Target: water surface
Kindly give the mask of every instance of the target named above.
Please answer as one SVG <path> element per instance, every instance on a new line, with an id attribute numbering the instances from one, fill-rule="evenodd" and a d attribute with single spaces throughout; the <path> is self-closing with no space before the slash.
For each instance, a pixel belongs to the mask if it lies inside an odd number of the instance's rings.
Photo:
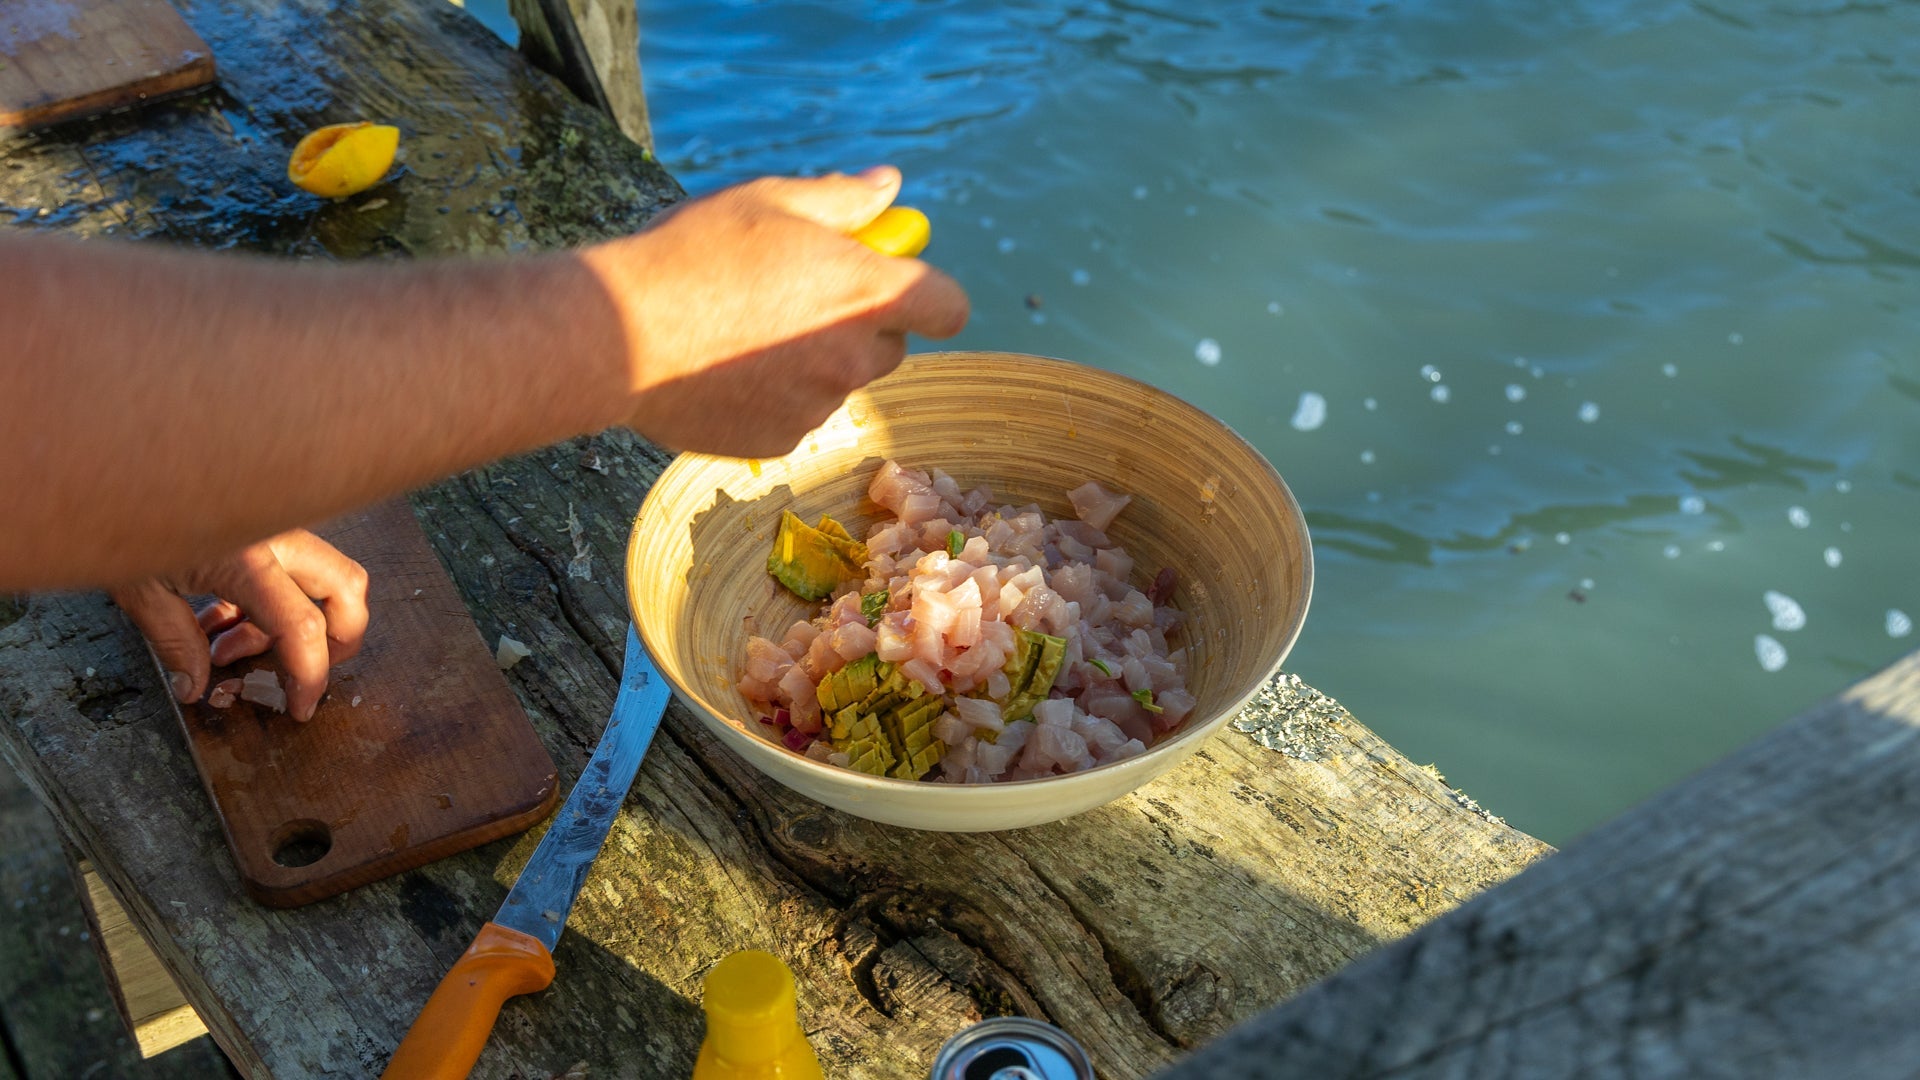
<path id="1" fill-rule="evenodd" d="M 644 72 L 662 161 L 695 192 L 761 174 L 899 164 L 936 230 L 929 256 L 970 289 L 976 316 L 956 346 L 1059 355 L 1134 375 L 1186 397 L 1235 426 L 1276 464 L 1309 511 L 1320 571 L 1311 617 L 1289 665 L 1404 750 L 1536 836 L 1561 843 L 1919 644 L 1904 613 L 1920 618 L 1920 6 L 1909 2 L 1224 2 L 1194 5 L 1049 0 L 1021 3 L 650 0 L 642 6 Z M 475 13 L 510 33 L 499 5 Z"/>

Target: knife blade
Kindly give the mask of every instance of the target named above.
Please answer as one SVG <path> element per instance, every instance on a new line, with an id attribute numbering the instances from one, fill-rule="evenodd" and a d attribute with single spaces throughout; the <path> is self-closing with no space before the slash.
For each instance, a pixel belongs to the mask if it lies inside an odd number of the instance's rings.
<path id="1" fill-rule="evenodd" d="M 384 1080 L 440 1080 L 467 1077 L 484 1046 L 502 1005 L 510 997 L 545 989 L 555 976 L 552 954 L 571 908 L 623 802 L 662 717 L 671 689 L 651 662 L 630 623 L 620 688 L 607 728 L 575 786 L 498 911 L 433 992 L 382 1074 Z"/>

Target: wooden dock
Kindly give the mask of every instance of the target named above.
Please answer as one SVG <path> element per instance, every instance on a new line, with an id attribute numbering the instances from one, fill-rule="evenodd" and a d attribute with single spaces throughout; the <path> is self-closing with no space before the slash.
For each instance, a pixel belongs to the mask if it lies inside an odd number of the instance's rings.
<path id="1" fill-rule="evenodd" d="M 881 1079 L 921 1073 L 942 1040 L 982 1016 L 1013 1012 L 1045 1017 L 1076 1033 L 1111 1078 L 1139 1077 L 1512 875 L 1549 849 L 1480 810 L 1311 689 L 1289 683 L 1266 717 L 1284 730 L 1273 748 L 1230 730 L 1169 776 L 1102 810 L 1048 826 L 980 837 L 910 833 L 824 810 L 755 774 L 677 706 L 671 710 L 560 945 L 555 986 L 509 1004 L 475 1076 L 551 1076 L 586 1061 L 590 1076 L 686 1076 L 700 1038 L 699 985 L 706 968 L 736 948 L 770 948 L 795 968 L 810 1034 L 832 1076 Z M 222 78 L 215 92 L 0 143 L 0 227 L 329 259 L 437 257 L 559 248 L 631 231 L 683 195 L 677 184 L 615 126 L 442 0 L 370 0 L 350 5 L 279 4 L 276 0 L 180 0 L 182 14 L 214 51 Z M 8 604 L 0 622 L 0 748 L 123 907 L 242 1076 L 361 1077 L 376 1074 L 433 986 L 498 903 L 538 837 L 505 840 L 303 909 L 270 912 L 245 899 L 166 696 L 130 626 L 98 595 L 57 595 Z M 509 676 L 566 784 L 571 784 L 609 715 L 627 617 L 618 568 L 631 518 L 668 456 L 616 431 L 496 464 L 416 493 L 412 507 L 487 640 L 507 632 L 535 649 Z M 367 117 L 402 128 L 402 171 L 386 184 L 341 203 L 317 200 L 286 185 L 285 155 L 312 126 Z M 590 579 L 568 574 L 573 517 L 593 558 Z"/>

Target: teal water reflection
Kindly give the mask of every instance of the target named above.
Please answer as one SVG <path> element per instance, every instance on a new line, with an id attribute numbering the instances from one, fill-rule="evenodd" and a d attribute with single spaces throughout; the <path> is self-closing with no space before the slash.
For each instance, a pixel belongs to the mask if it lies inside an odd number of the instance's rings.
<path id="1" fill-rule="evenodd" d="M 1065 356 L 1144 378 L 1219 414 L 1274 460 L 1309 510 L 1320 564 L 1319 593 L 1292 666 L 1394 742 L 1530 832 L 1560 843 L 1914 646 L 1920 466 L 1920 4 L 1855 2 L 1226 2 L 1186 6 L 1064 0 L 1001 4 L 647 1 L 642 52 L 662 159 L 695 191 L 754 175 L 899 163 L 936 226 L 930 256 L 970 288 L 977 315 L 959 345 Z M 1776 629 L 1767 591 L 1797 600 L 1805 626 Z"/>

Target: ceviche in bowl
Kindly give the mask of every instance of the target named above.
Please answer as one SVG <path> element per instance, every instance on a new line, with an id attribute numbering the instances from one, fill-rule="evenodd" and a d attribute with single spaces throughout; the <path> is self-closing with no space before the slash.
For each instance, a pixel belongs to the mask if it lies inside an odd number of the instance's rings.
<path id="1" fill-rule="evenodd" d="M 1059 360 L 995 352 L 917 355 L 863 390 L 784 458 L 759 462 L 682 454 L 655 482 L 638 516 L 627 558 L 629 600 L 642 640 L 683 703 L 727 745 L 768 777 L 826 804 L 864 817 L 914 828 L 974 832 L 1059 819 L 1118 798 L 1178 764 L 1216 731 L 1277 671 L 1305 621 L 1313 566 L 1304 518 L 1276 470 L 1246 442 L 1198 408 L 1131 379 Z"/>

